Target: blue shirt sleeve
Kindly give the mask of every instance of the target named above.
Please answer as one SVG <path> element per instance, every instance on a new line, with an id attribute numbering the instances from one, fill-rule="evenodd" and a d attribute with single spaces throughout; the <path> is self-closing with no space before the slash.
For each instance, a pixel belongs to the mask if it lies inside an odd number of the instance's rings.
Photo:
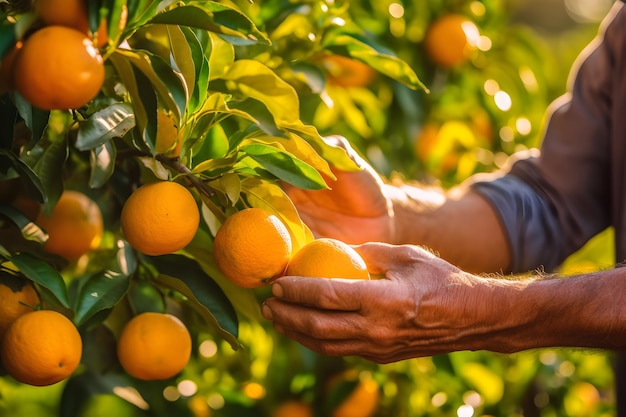
<path id="1" fill-rule="evenodd" d="M 527 183 L 512 175 L 508 175 L 491 181 L 478 182 L 473 185 L 473 190 L 487 199 L 495 209 L 505 230 L 512 256 L 512 262 L 509 272 L 524 272 L 541 267 L 546 270 L 554 270 L 567 256 L 558 241 L 560 225 L 554 212 L 554 208 L 531 187 Z"/>

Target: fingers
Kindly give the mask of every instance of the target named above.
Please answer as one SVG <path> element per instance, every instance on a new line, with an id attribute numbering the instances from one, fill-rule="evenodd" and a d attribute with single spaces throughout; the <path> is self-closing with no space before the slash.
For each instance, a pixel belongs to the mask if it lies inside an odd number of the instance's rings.
<path id="1" fill-rule="evenodd" d="M 303 277 L 291 277 L 287 276 L 276 279 L 272 285 L 272 294 L 282 300 L 290 303 L 307 305 L 320 309 L 342 311 L 359 311 L 361 307 L 360 302 L 363 292 L 362 284 L 370 281 L 342 279 L 311 278 Z"/>
<path id="2" fill-rule="evenodd" d="M 320 340 L 335 340 L 348 339 L 363 333 L 364 323 L 363 317 L 357 312 L 320 310 L 315 308 L 287 302 L 274 298 L 270 298 L 263 303 L 262 312 L 266 319 L 273 321 L 275 328 L 280 332 L 286 334 L 300 334 L 298 338 L 303 338 L 305 332 L 307 337 Z"/>

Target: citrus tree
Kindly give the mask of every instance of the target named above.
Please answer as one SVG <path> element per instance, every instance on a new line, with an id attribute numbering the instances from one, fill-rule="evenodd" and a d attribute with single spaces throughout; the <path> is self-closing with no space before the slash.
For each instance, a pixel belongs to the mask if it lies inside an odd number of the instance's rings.
<path id="1" fill-rule="evenodd" d="M 314 240 L 281 185 L 319 191 L 333 183 L 332 165 L 344 170 L 358 169 L 341 149 L 327 144 L 323 135 L 344 134 L 383 174 L 453 184 L 476 172 L 496 168 L 507 154 L 534 145 L 542 113 L 551 94 L 547 54 L 532 34 L 507 26 L 507 10 L 499 1 L 460 1 L 405 5 L 388 1 L 277 0 L 261 1 L 37 0 L 0 2 L 0 298 L 3 374 L 0 383 L 0 410 L 14 416 L 170 416 L 288 416 L 447 415 L 469 409 L 496 415 L 521 413 L 525 397 L 542 394 L 558 398 L 547 409 L 598 414 L 609 407 L 596 386 L 610 386 L 610 375 L 595 372 L 605 358 L 516 355 L 462 353 L 380 366 L 353 358 L 323 358 L 277 335 L 259 315 L 259 301 L 270 295 L 264 283 L 284 270 L 286 260 Z M 322 259 L 352 255 L 338 243 L 323 248 Z M 585 367 L 569 385 L 557 380 L 567 374 L 567 367 Z M 45 333 L 45 346 L 31 339 Z M 319 266 L 319 262 L 304 260 L 299 264 Z M 75 327 L 81 337 L 68 336 Z"/>

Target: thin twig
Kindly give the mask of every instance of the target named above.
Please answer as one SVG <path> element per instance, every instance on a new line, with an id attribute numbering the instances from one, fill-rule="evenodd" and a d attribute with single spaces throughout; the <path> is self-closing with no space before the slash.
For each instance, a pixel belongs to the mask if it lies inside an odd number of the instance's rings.
<path id="1" fill-rule="evenodd" d="M 182 163 L 176 158 L 171 158 L 161 154 L 157 154 L 155 158 L 162 163 L 170 167 L 180 173 L 184 175 L 188 182 L 208 197 L 211 198 L 215 196 L 215 190 L 199 179 L 194 175 L 192 173 L 187 166 Z"/>

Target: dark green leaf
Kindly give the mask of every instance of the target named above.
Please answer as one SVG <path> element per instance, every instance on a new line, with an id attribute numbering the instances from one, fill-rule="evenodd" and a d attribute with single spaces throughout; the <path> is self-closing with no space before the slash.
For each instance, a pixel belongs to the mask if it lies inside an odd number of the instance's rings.
<path id="1" fill-rule="evenodd" d="M 58 303 L 64 307 L 69 308 L 70 305 L 66 286 L 63 278 L 58 271 L 45 262 L 27 253 L 12 254 L 11 260 L 27 278 L 48 289 L 55 298 Z"/>
<path id="2" fill-rule="evenodd" d="M 36 172 L 35 172 L 23 161 L 10 151 L 0 149 L 0 165 L 3 171 L 5 166 L 13 168 L 19 175 L 22 179 L 22 183 L 25 187 L 26 194 L 31 197 L 42 203 L 47 201 L 47 197 L 44 191 L 44 186 L 41 181 Z"/>
<path id="3" fill-rule="evenodd" d="M 29 103 L 19 94 L 15 92 L 15 103 L 20 115 L 31 132 L 31 139 L 28 145 L 28 149 L 34 147 L 42 137 L 47 126 L 50 112 L 46 110 L 42 110 L 34 107 Z"/>
<path id="4" fill-rule="evenodd" d="M 85 122 L 81 123 L 79 127 L 75 146 L 80 150 L 90 150 L 106 143 L 110 140 L 117 137 L 122 137 L 131 129 L 135 126 L 135 118 L 132 106 L 127 103 L 116 103 L 104 109 L 96 112 L 88 118 Z"/>
<path id="5" fill-rule="evenodd" d="M 47 206 L 44 210 L 48 211 L 51 207 L 50 203 L 56 201 L 60 196 L 63 190 L 63 184 L 62 179 L 59 173 L 63 171 L 63 167 L 68 155 L 68 149 L 66 140 L 62 139 L 49 143 L 45 148 L 39 144 L 31 150 L 28 154 L 23 156 L 23 160 L 30 166 L 42 183 Z"/>
<path id="6" fill-rule="evenodd" d="M 165 299 L 158 289 L 151 283 L 144 280 L 140 280 L 133 283 L 130 288 L 128 298 L 134 314 L 137 315 L 146 312 L 157 312 L 161 313 L 165 312 L 166 306 Z"/>
<path id="7" fill-rule="evenodd" d="M 74 321 L 78 327 L 88 322 L 88 320 L 98 313 L 111 308 L 117 304 L 128 290 L 130 283 L 130 278 L 137 268 L 137 261 L 133 249 L 128 245 L 123 245 L 117 249 L 113 264 L 107 269 L 86 278 L 84 282 L 80 282 L 77 290 L 73 297 L 72 303 L 75 313 Z"/>
<path id="8" fill-rule="evenodd" d="M 0 214 L 5 216 L 15 224 L 20 229 L 22 236 L 26 239 L 41 243 L 45 242 L 47 238 L 47 234 L 29 218 L 25 216 L 22 212 L 11 206 L 4 204 L 0 204 Z"/>
<path id="9" fill-rule="evenodd" d="M 118 303 L 128 289 L 130 282 L 130 275 L 117 271 L 107 270 L 90 276 L 80 287 L 76 299 L 73 304 L 75 312 L 74 321 L 78 327 L 87 322 L 97 312 L 111 308 Z"/>
<path id="10" fill-rule="evenodd" d="M 89 181 L 89 186 L 94 189 L 102 187 L 107 182 L 114 172 L 117 150 L 113 142 L 108 142 L 90 151 L 90 157 L 91 169 Z"/>
<path id="11" fill-rule="evenodd" d="M 224 339 L 228 341 L 234 349 L 238 349 L 239 344 L 237 340 L 238 328 L 238 320 L 235 310 L 223 291 L 211 277 L 207 275 L 195 260 L 181 255 L 165 255 L 147 258 L 161 274 L 157 279 L 160 284 L 178 291 L 187 297 L 209 323 L 215 325 Z"/>
<path id="12" fill-rule="evenodd" d="M 265 34 L 259 30 L 249 18 L 239 11 L 220 3 L 211 1 L 202 1 L 187 5 L 180 6 L 158 14 L 151 19 L 150 23 L 160 23 L 193 27 L 206 30 L 227 36 L 231 43 L 250 44 L 258 43 L 269 44 L 269 40 Z"/>
<path id="13" fill-rule="evenodd" d="M 327 189 L 327 185 L 317 170 L 297 158 L 292 154 L 282 151 L 275 147 L 263 144 L 253 144 L 242 147 L 240 151 L 244 152 L 256 161 L 265 169 L 280 179 L 299 188 L 314 190 Z"/>
<path id="14" fill-rule="evenodd" d="M 9 100 L 9 95 L 6 94 L 0 98 L 0 149 L 11 149 L 13 145 L 14 133 L 14 129 L 17 118 L 17 110 L 11 100 Z M 0 172 L 4 171 L 3 170 L 2 166 L 0 166 Z"/>
<path id="15" fill-rule="evenodd" d="M 14 27 L 15 24 L 11 24 L 5 21 L 0 25 L 0 61 L 6 52 L 7 53 L 13 46 L 16 40 L 16 37 Z"/>

